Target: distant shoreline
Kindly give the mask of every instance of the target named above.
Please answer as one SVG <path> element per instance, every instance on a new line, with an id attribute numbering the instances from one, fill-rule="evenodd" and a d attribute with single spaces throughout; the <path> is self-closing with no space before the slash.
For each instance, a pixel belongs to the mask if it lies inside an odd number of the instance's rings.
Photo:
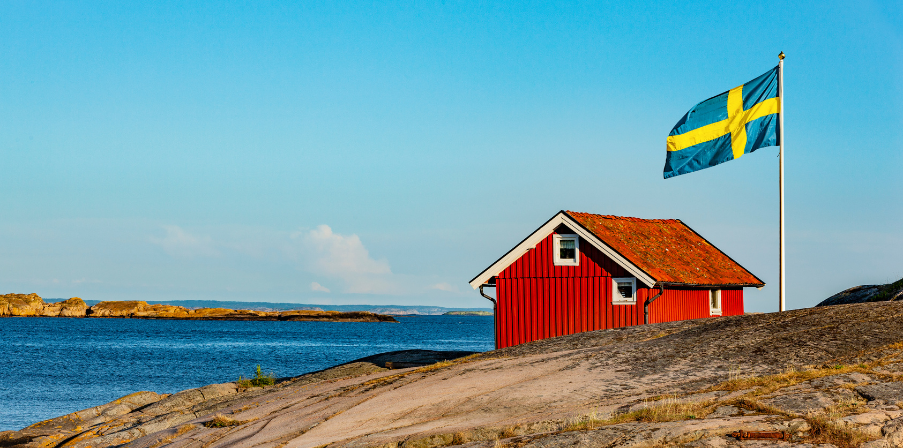
<path id="1" fill-rule="evenodd" d="M 450 311 L 443 314 L 443 315 L 456 316 L 492 316 L 495 314 L 490 311 Z"/>
<path id="2" fill-rule="evenodd" d="M 11 315 L 0 315 L 0 318 L 46 318 L 50 319 L 57 318 L 94 319 L 112 319 L 157 320 L 202 321 L 293 321 L 316 322 L 393 322 L 398 323 L 394 316 L 370 314 L 377 316 L 383 317 L 383 319 L 373 318 L 358 318 L 341 315 L 356 314 L 352 313 L 339 312 L 339 315 L 321 317 L 313 316 L 292 316 L 288 317 L 250 316 L 241 315 L 229 316 L 185 317 L 136 316 L 49 316 L 31 315 L 27 316 Z"/>
<path id="3" fill-rule="evenodd" d="M 88 306 L 85 301 L 77 297 L 54 303 L 46 303 L 38 294 L 0 294 L 0 317 L 55 317 L 78 318 L 121 318 L 144 319 L 186 320 L 253 321 L 311 321 L 334 322 L 399 322 L 391 316 L 364 311 L 290 310 L 284 311 L 261 311 L 241 309 L 215 308 L 205 308 L 191 309 L 181 306 L 158 304 L 149 304 L 143 301 L 107 301 Z"/>
<path id="4" fill-rule="evenodd" d="M 402 305 L 384 304 L 380 305 L 360 304 L 343 305 L 298 303 L 247 301 L 197 300 L 146 300 L 149 305 L 170 305 L 181 306 L 189 309 L 208 308 L 221 308 L 260 311 L 278 311 L 301 310 L 326 311 L 366 311 L 377 314 L 383 314 L 395 316 L 418 315 L 443 315 L 448 312 L 455 311 L 492 311 L 491 308 L 446 307 L 430 305 Z M 84 300 L 89 307 L 101 302 L 97 300 Z M 44 301 L 61 301 L 65 298 L 57 298 L 49 299 L 45 298 Z"/>

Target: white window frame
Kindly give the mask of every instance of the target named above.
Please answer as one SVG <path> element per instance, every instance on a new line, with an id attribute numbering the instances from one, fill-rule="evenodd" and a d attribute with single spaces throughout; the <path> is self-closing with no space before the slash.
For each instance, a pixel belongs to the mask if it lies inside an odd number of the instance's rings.
<path id="1" fill-rule="evenodd" d="M 714 290 L 709 290 L 708 300 L 710 307 L 710 315 L 718 315 L 718 316 L 722 315 L 723 305 L 722 300 L 721 289 L 716 289 Z M 711 307 L 711 295 L 713 291 L 716 295 L 716 300 L 719 307 L 716 308 Z"/>
<path id="2" fill-rule="evenodd" d="M 555 266 L 579 266 L 580 254 L 580 246 L 579 242 L 580 238 L 575 234 L 555 234 L 553 237 L 553 262 Z M 575 243 L 575 256 L 574 260 L 564 260 L 560 259 L 560 242 L 562 239 L 573 240 Z"/>
<path id="3" fill-rule="evenodd" d="M 612 304 L 617 305 L 631 305 L 636 304 L 637 291 L 636 284 L 636 277 L 626 277 L 624 278 L 612 278 Z M 628 299 L 621 296 L 618 290 L 618 282 L 631 282 L 632 286 L 632 297 Z"/>

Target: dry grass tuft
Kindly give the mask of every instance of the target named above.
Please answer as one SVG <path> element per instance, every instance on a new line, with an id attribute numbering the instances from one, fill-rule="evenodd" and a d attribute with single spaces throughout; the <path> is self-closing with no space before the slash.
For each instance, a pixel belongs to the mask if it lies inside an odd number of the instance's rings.
<path id="1" fill-rule="evenodd" d="M 663 422 L 681 420 L 689 420 L 703 418 L 713 411 L 715 405 L 715 401 L 709 400 L 696 402 L 682 401 L 673 396 L 653 403 L 648 403 L 642 408 L 629 412 L 612 416 L 609 420 L 610 424 L 629 422 Z"/>
<path id="2" fill-rule="evenodd" d="M 466 443 L 470 441 L 466 434 L 462 432 L 458 432 L 453 435 L 452 442 L 453 445 L 458 445 Z"/>
<path id="3" fill-rule="evenodd" d="M 594 430 L 607 424 L 608 418 L 602 419 L 603 418 L 598 418 L 595 412 L 591 412 L 565 421 L 560 431 Z"/>
<path id="4" fill-rule="evenodd" d="M 804 417 L 811 427 L 810 434 L 810 441 L 818 443 L 830 443 L 842 448 L 858 447 L 862 443 L 876 439 L 858 430 L 840 424 L 836 421 L 845 416 L 864 412 L 868 410 L 862 401 L 853 399 L 842 401 L 818 413 L 810 413 Z"/>
<path id="5" fill-rule="evenodd" d="M 567 422 L 562 431 L 593 430 L 603 426 L 631 422 L 643 422 L 648 423 L 698 419 L 703 418 L 713 411 L 717 403 L 712 400 L 696 402 L 682 401 L 673 396 L 665 398 L 654 402 L 646 401 L 644 407 L 636 410 L 612 415 L 606 418 L 600 418 L 593 412 Z"/>
<path id="6" fill-rule="evenodd" d="M 517 430 L 517 426 L 510 426 L 503 428 L 503 429 L 500 434 L 499 438 L 507 438 L 514 437 L 520 435 Z"/>
<path id="7" fill-rule="evenodd" d="M 876 438 L 854 428 L 846 427 L 839 425 L 826 414 L 818 413 L 820 414 L 811 414 L 803 417 L 811 427 L 807 441 L 815 443 L 828 444 L 832 444 L 839 448 L 854 448 L 858 447 L 864 443 L 876 439 Z"/>
<path id="8" fill-rule="evenodd" d="M 821 377 L 854 372 L 876 374 L 872 371 L 873 366 L 862 364 L 849 366 L 843 365 L 835 365 L 818 368 L 807 368 L 799 370 L 792 367 L 787 368 L 784 372 L 778 374 L 752 377 L 741 376 L 740 372 L 732 369 L 728 374 L 728 380 L 708 388 L 704 391 L 715 391 L 719 390 L 734 391 L 755 388 L 761 388 L 755 394 L 760 395 L 767 394 L 783 388 Z"/>
<path id="9" fill-rule="evenodd" d="M 221 414 L 216 414 L 213 419 L 204 423 L 204 426 L 210 428 L 219 428 L 223 427 L 236 426 L 242 424 L 243 422 L 234 419 Z"/>
<path id="10" fill-rule="evenodd" d="M 416 372 L 417 373 L 424 373 L 432 371 L 437 370 L 450 366 L 455 365 L 456 363 L 448 360 L 444 360 L 433 364 L 415 369 L 412 373 Z"/>

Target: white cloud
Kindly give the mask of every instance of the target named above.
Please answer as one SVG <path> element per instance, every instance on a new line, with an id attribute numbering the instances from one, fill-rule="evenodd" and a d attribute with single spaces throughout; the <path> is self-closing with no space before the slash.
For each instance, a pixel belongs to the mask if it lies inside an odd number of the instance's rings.
<path id="1" fill-rule="evenodd" d="M 442 290 L 440 291 L 456 292 L 458 288 L 454 288 L 453 286 L 446 282 L 442 282 L 429 286 L 429 289 Z"/>
<path id="2" fill-rule="evenodd" d="M 310 286 L 312 291 L 318 291 L 328 293 L 330 292 L 330 290 L 317 282 L 312 282 Z"/>
<path id="3" fill-rule="evenodd" d="M 384 259 L 374 260 L 357 235 L 343 235 L 336 233 L 327 225 L 320 225 L 316 229 L 294 233 L 292 237 L 300 240 L 303 249 L 301 257 L 309 271 L 315 274 L 341 280 L 345 285 L 345 292 L 354 293 L 389 294 L 396 293 L 400 290 L 394 281 L 388 261 Z"/>
<path id="4" fill-rule="evenodd" d="M 162 227 L 167 231 L 165 237 L 161 238 L 152 237 L 150 241 L 155 244 L 160 246 L 168 254 L 174 257 L 217 256 L 219 252 L 214 248 L 212 239 L 208 236 L 196 236 L 190 234 L 178 226 L 172 225 Z"/>

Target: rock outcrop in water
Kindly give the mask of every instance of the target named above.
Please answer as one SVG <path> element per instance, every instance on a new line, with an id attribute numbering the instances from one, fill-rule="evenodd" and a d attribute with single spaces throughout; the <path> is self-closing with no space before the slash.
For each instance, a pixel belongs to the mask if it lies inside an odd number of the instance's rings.
<path id="1" fill-rule="evenodd" d="M 179 306 L 156 304 L 152 305 L 142 301 L 105 301 L 90 307 L 80 298 L 76 297 L 56 303 L 47 303 L 36 294 L 0 294 L 0 317 L 70 317 L 115 318 L 170 319 L 201 320 L 237 320 L 326 321 L 369 322 L 397 322 L 393 317 L 369 312 L 348 312 L 313 310 L 300 310 L 273 312 L 246 310 L 236 310 L 221 308 L 208 308 L 190 309 Z"/>
<path id="2" fill-rule="evenodd" d="M 7 294 L 0 296 L 0 316 L 41 316 L 46 303 L 36 294 Z"/>
<path id="3" fill-rule="evenodd" d="M 35 448 L 278 447 L 458 447 L 465 448 L 664 447 L 754 447 L 889 448 L 903 445 L 903 301 L 847 305 L 637 326 L 562 336 L 425 366 L 421 364 L 443 359 L 442 354 L 390 353 L 281 381 L 265 388 L 243 388 L 235 383 L 218 384 L 165 396 L 130 395 L 112 403 L 33 425 L 22 430 L 0 433 L 0 447 Z M 780 442 L 739 441 L 727 435 L 736 431 L 775 431 L 786 439 Z"/>
<path id="4" fill-rule="evenodd" d="M 89 307 L 87 305 L 81 298 L 74 297 L 67 300 L 59 302 L 44 305 L 41 315 L 51 317 L 84 317 Z"/>

